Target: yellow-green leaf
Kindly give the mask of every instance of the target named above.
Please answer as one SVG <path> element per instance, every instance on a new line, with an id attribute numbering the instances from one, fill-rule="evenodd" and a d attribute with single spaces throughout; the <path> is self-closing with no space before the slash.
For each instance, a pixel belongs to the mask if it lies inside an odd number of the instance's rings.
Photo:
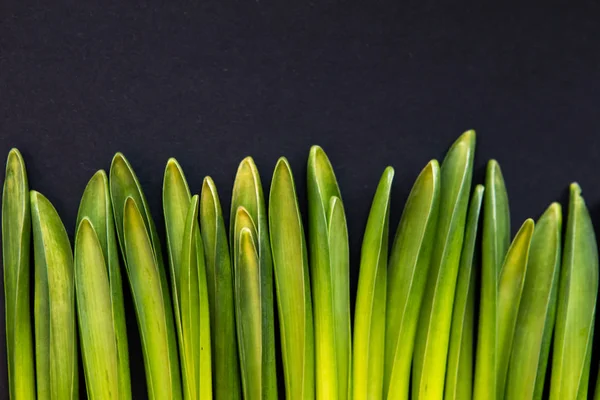
<path id="1" fill-rule="evenodd" d="M 290 166 L 285 158 L 280 158 L 276 166 L 272 179 L 269 202 L 269 225 L 275 277 L 283 363 L 287 399 L 313 399 L 315 395 L 314 378 L 314 342 L 313 319 L 307 253 L 303 227 L 293 178 Z"/>
<path id="2" fill-rule="evenodd" d="M 108 180 L 105 172 L 101 170 L 94 174 L 88 183 L 82 197 L 77 218 L 77 231 L 75 245 L 75 276 L 78 316 L 84 365 L 88 392 L 88 396 L 101 399 L 105 398 L 103 389 L 112 388 L 112 377 L 117 379 L 118 390 L 111 395 L 120 399 L 131 399 L 131 389 L 127 335 L 124 309 L 122 281 L 114 225 L 114 219 L 110 200 Z M 103 321 L 106 325 L 100 325 L 94 316 L 98 310 L 108 305 L 110 319 Z M 112 346 L 105 351 L 103 346 L 97 345 L 97 341 L 108 347 L 108 340 L 114 344 L 115 353 L 113 358 Z M 115 372 L 116 376 L 103 372 L 98 363 Z M 96 338 L 95 329 L 103 333 L 103 338 Z M 87 331 L 90 336 L 84 339 L 83 332 Z M 95 279 L 100 279 L 98 286 L 94 286 Z M 97 358 L 97 362 L 90 361 Z"/>
<path id="3" fill-rule="evenodd" d="M 349 395 L 351 370 L 351 338 L 349 284 L 349 263 L 347 230 L 340 192 L 332 166 L 324 151 L 318 146 L 313 146 L 310 151 L 307 168 L 307 181 L 310 249 L 315 338 L 316 399 L 347 399 Z M 336 246 L 330 247 L 330 240 L 334 241 Z"/>
<path id="4" fill-rule="evenodd" d="M 8 155 L 2 200 L 2 245 L 4 280 L 5 306 L 5 317 L 8 370 L 9 396 L 13 399 L 35 399 L 35 384 L 33 338 L 31 321 L 30 278 L 31 274 L 30 257 L 31 225 L 30 200 L 28 183 L 24 160 L 17 149 L 11 149 Z"/>
<path id="5" fill-rule="evenodd" d="M 480 213 L 482 203 L 484 195 L 484 186 L 477 185 L 472 195 L 467 216 L 465 235 L 460 263 L 453 311 L 445 389 L 445 399 L 452 400 L 466 400 L 471 399 L 473 386 L 474 316 L 476 273 L 472 270 L 476 267 L 475 254 Z"/>
<path id="6" fill-rule="evenodd" d="M 205 251 L 207 286 L 209 299 L 212 354 L 214 360 L 213 385 L 216 399 L 241 399 L 241 386 L 237 350 L 234 314 L 233 283 L 233 277 L 228 244 L 219 198 L 215 184 L 210 177 L 205 177 L 203 184 L 200 203 L 200 226 Z"/>
<path id="7" fill-rule="evenodd" d="M 539 219 L 534 230 L 522 297 L 519 310 L 509 367 L 505 399 L 517 398 L 525 400 L 532 399 L 541 399 L 543 392 L 552 333 L 555 319 L 560 264 L 562 219 L 561 206 L 557 203 L 553 203 Z"/>
<path id="8" fill-rule="evenodd" d="M 235 297 L 238 341 L 240 358 L 241 374 L 245 399 L 262 399 L 262 380 L 263 367 L 262 360 L 262 333 L 261 308 L 261 295 L 259 261 L 258 253 L 252 231 L 247 227 L 240 229 L 240 237 L 236 241 L 239 247 L 236 252 L 237 258 L 235 265 Z"/>
<path id="9" fill-rule="evenodd" d="M 556 322 L 554 337 L 550 396 L 550 400 L 575 399 L 587 399 L 594 324 L 598 286 L 598 253 L 596 239 L 591 219 L 578 184 L 574 183 L 570 185 L 570 195 L 567 225 L 560 276 Z"/>
<path id="10" fill-rule="evenodd" d="M 80 223 L 76 234 L 74 255 L 75 283 L 77 298 L 77 308 L 80 331 L 82 358 L 83 358 L 87 391 L 89 399 L 119 399 L 118 362 L 116 337 L 113 322 L 109 280 L 103 252 L 96 233 L 89 219 L 85 216 Z"/>
<path id="11" fill-rule="evenodd" d="M 535 225 L 533 219 L 527 219 L 520 228 L 509 248 L 501 270 L 498 289 L 497 328 L 497 399 L 504 399 L 506 379 L 520 303 L 527 269 L 530 250 L 530 245 Z"/>
<path id="12" fill-rule="evenodd" d="M 261 346 L 262 368 L 261 372 L 262 386 L 262 399 L 278 399 L 277 384 L 277 375 L 275 357 L 275 348 L 273 268 L 271 249 L 268 228 L 267 215 L 261 181 L 257 167 L 251 157 L 247 157 L 240 163 L 236 176 L 232 196 L 230 223 L 230 235 L 231 251 L 234 262 L 238 259 L 236 252 L 240 248 L 237 242 L 241 233 L 236 227 L 236 216 L 240 207 L 243 207 L 246 212 L 246 217 L 250 219 L 255 230 L 253 234 L 259 261 L 259 282 L 261 289 L 261 303 L 258 312 L 260 312 L 262 336 Z M 247 222 L 239 227 L 248 226 Z"/>
<path id="13" fill-rule="evenodd" d="M 126 263 L 141 337 L 149 399 L 182 399 L 179 365 L 175 344 L 171 343 L 169 331 L 175 331 L 173 320 L 166 317 L 169 306 L 163 294 L 159 268 L 148 232 L 142 215 L 133 197 L 127 197 L 124 205 L 123 218 L 123 228 L 124 256 Z"/>
<path id="14" fill-rule="evenodd" d="M 121 153 L 117 153 L 112 160 L 109 183 L 116 230 L 130 284 L 134 298 L 134 302 L 138 316 L 138 327 L 142 338 L 149 327 L 142 324 L 145 319 L 140 317 L 149 311 L 137 308 L 147 306 L 145 296 L 151 295 L 136 293 L 136 289 L 142 283 L 134 281 L 135 277 L 139 278 L 140 271 L 133 271 L 130 265 L 130 255 L 135 256 L 137 261 L 149 262 L 153 260 L 152 266 L 144 265 L 143 270 L 155 270 L 160 290 L 160 297 L 153 301 L 162 304 L 168 352 L 162 354 L 164 367 L 169 370 L 169 374 L 159 374 L 148 378 L 147 384 L 149 393 L 157 393 L 158 386 L 153 388 L 151 380 L 160 378 L 171 381 L 174 399 L 181 397 L 181 379 L 178 362 L 176 329 L 175 329 L 172 305 L 158 235 L 139 182 L 131 166 Z M 148 241 L 151 252 L 147 255 L 145 247 L 137 251 L 130 245 L 130 254 L 127 253 L 125 235 L 125 212 L 128 208 L 130 213 L 130 239 L 145 243 L 142 239 L 144 232 Z M 150 359 L 157 357 L 152 346 L 142 349 L 154 353 L 144 355 Z M 136 268 L 143 268 L 138 264 Z M 143 296 L 136 299 L 135 296 Z M 146 288 L 151 291 L 152 287 Z"/>
<path id="15" fill-rule="evenodd" d="M 485 184 L 486 188 L 483 209 L 482 261 L 481 287 L 479 317 L 474 394 L 475 399 L 494 400 L 496 395 L 497 363 L 497 336 L 498 279 L 503 262 L 510 243 L 510 217 L 508 197 L 500 166 L 496 160 L 490 160 L 487 167 Z"/>
<path id="16" fill-rule="evenodd" d="M 362 245 L 360 267 L 355 309 L 353 352 L 353 400 L 382 399 L 383 383 L 385 330 L 386 297 L 390 200 L 390 194 L 394 171 L 392 167 L 387 167 L 381 177 L 373 200 L 366 227 Z"/>
<path id="17" fill-rule="evenodd" d="M 417 400 L 435 400 L 443 398 L 452 313 L 458 270 L 464 235 L 465 223 L 471 186 L 474 153 L 475 149 L 475 131 L 467 131 L 457 139 L 446 155 L 441 167 L 441 179 L 440 206 L 435 243 L 418 325 L 413 362 L 413 398 Z"/>
<path id="18" fill-rule="evenodd" d="M 410 371 L 419 313 L 429 268 L 439 208 L 439 194 L 440 186 L 439 165 L 436 160 L 431 160 L 421 172 L 415 182 L 406 202 L 393 244 L 389 263 L 386 314 L 386 338 L 384 388 L 383 397 L 390 400 L 409 399 Z"/>
<path id="19" fill-rule="evenodd" d="M 74 278 L 72 249 L 64 226 L 57 212 L 47 198 L 35 191 L 30 191 L 35 267 L 34 303 L 37 398 L 41 400 L 50 399 L 78 399 L 77 333 L 76 328 Z"/>
<path id="20" fill-rule="evenodd" d="M 210 327 L 209 309 L 203 244 L 201 238 L 198 223 L 198 209 L 199 197 L 195 194 L 191 200 L 186 219 L 182 242 L 180 275 L 179 280 L 181 312 L 182 345 L 180 353 L 184 366 L 184 398 L 189 399 L 212 399 L 212 385 Z"/>

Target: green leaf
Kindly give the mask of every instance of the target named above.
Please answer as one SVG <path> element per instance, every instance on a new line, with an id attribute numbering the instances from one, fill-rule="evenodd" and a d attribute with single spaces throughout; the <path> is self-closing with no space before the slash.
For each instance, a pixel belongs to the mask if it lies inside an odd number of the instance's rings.
<path id="1" fill-rule="evenodd" d="M 77 230 L 75 244 L 75 283 L 82 352 L 88 392 L 88 396 L 92 398 L 104 399 L 108 390 L 120 399 L 131 399 L 131 392 L 128 347 L 122 284 L 112 208 L 109 195 L 108 179 L 105 172 L 101 170 L 95 173 L 88 183 L 82 197 L 77 218 Z"/>
<path id="2" fill-rule="evenodd" d="M 196 195 L 196 205 L 192 200 L 187 182 L 180 166 L 176 160 L 172 158 L 168 160 L 164 175 L 163 188 L 163 202 L 170 268 L 174 315 L 178 334 L 179 350 L 181 361 L 184 398 L 195 399 L 202 395 L 212 395 L 210 340 L 208 301 L 204 304 L 200 299 L 207 296 L 205 265 L 204 256 L 197 218 L 198 199 Z M 194 235 L 197 228 L 199 235 Z M 183 295 L 187 296 L 184 304 Z"/>
<path id="3" fill-rule="evenodd" d="M 181 355 L 184 366 L 184 391 L 186 399 L 207 399 L 212 397 L 211 345 L 210 340 L 210 323 L 204 252 L 198 222 L 198 209 L 199 197 L 196 195 L 192 197 L 186 219 L 182 243 L 181 266 L 179 280 L 181 306 L 182 348 Z"/>
<path id="4" fill-rule="evenodd" d="M 561 207 L 558 203 L 553 203 L 540 218 L 536 224 L 531 243 L 530 254 L 515 332 L 505 394 L 505 398 L 536 399 L 541 399 L 543 392 L 552 333 L 555 319 L 560 263 L 561 249 L 562 214 Z"/>
<path id="5" fill-rule="evenodd" d="M 593 333 L 598 285 L 598 251 L 593 225 L 578 184 L 574 183 L 570 185 L 570 195 L 568 215 L 558 296 L 558 304 L 554 339 L 550 396 L 550 400 L 571 399 L 587 399 L 588 383 L 591 358 Z"/>
<path id="6" fill-rule="evenodd" d="M 479 320 L 474 391 L 474 397 L 494 400 L 496 395 L 497 380 L 497 336 L 498 279 L 503 262 L 510 243 L 510 217 L 508 197 L 504 181 L 500 167 L 496 160 L 490 160 L 487 166 L 486 178 L 485 182 L 486 190 L 484 197 L 483 214 L 482 255 L 482 269 Z"/>
<path id="7" fill-rule="evenodd" d="M 530 252 L 530 245 L 535 225 L 533 219 L 527 219 L 520 228 L 509 248 L 499 277 L 497 319 L 497 382 L 497 396 L 500 400 L 504 398 L 506 380 L 518 314 Z"/>
<path id="8" fill-rule="evenodd" d="M 427 277 L 435 235 L 439 206 L 440 177 L 439 165 L 436 160 L 431 160 L 421 172 L 415 182 L 406 202 L 402 216 L 396 232 L 389 263 L 386 313 L 386 339 L 384 384 L 383 399 L 408 399 L 412 357 L 419 314 Z"/>
<path id="9" fill-rule="evenodd" d="M 160 243 L 156 229 L 139 182 L 129 163 L 121 153 L 117 153 L 112 160 L 109 183 L 117 235 L 124 259 L 126 270 L 130 274 L 129 262 L 125 248 L 124 237 L 124 212 L 126 199 L 131 198 L 135 204 L 142 218 L 143 225 L 149 238 L 158 274 L 162 300 L 164 303 L 166 323 L 168 327 L 167 336 L 169 352 L 167 364 L 178 365 L 177 340 L 171 297 L 167 281 Z M 181 388 L 179 371 L 178 367 L 172 378 L 176 397 L 180 394 Z M 130 287 L 132 284 L 130 275 Z"/>
<path id="10" fill-rule="evenodd" d="M 75 243 L 75 283 L 77 299 L 77 308 L 80 330 L 81 346 L 88 397 L 92 399 L 107 399 L 119 396 L 118 373 L 118 359 L 113 320 L 107 269 L 101 245 L 92 225 L 88 219 L 84 218 L 78 227 Z"/>
<path id="11" fill-rule="evenodd" d="M 78 399 L 77 335 L 75 318 L 75 295 L 73 269 L 73 255 L 68 237 L 62 221 L 52 204 L 42 194 L 31 190 L 31 206 L 35 267 L 34 302 L 37 399 Z"/>
<path id="12" fill-rule="evenodd" d="M 445 399 L 466 400 L 470 399 L 472 395 L 473 375 L 474 327 L 474 315 L 476 274 L 473 270 L 475 262 L 475 254 L 481 206 L 484 196 L 484 186 L 477 185 L 472 196 L 467 216 L 465 235 L 460 263 L 453 311 L 445 388 Z"/>
<path id="13" fill-rule="evenodd" d="M 315 394 L 314 379 L 314 339 L 312 307 L 306 245 L 294 182 L 290 166 L 285 158 L 280 158 L 276 166 L 272 179 L 269 202 L 269 224 L 274 266 L 283 360 L 286 394 L 287 399 L 313 399 Z"/>
<path id="14" fill-rule="evenodd" d="M 237 243 L 241 232 L 236 228 L 238 211 L 242 207 L 246 212 L 245 216 L 251 220 L 255 230 L 252 236 L 255 241 L 259 264 L 258 270 L 260 274 L 259 279 L 261 290 L 261 302 L 256 310 L 260 312 L 262 336 L 261 346 L 262 368 L 261 374 L 262 384 L 262 399 L 278 399 L 277 384 L 277 375 L 275 357 L 275 348 L 273 266 L 267 219 L 267 215 L 261 181 L 257 167 L 251 157 L 246 157 L 240 164 L 236 176 L 232 196 L 230 224 L 230 234 L 231 252 L 235 263 L 239 257 L 235 254 L 240 248 Z M 239 226 L 249 226 L 247 222 Z"/>
<path id="15" fill-rule="evenodd" d="M 170 341 L 170 331 L 174 331 L 173 321 L 167 317 L 170 305 L 164 297 L 158 263 L 152 245 L 143 217 L 133 197 L 127 197 L 124 207 L 123 216 L 123 240 L 125 249 L 124 253 L 140 332 L 145 366 L 149 399 L 182 399 L 179 367 L 175 344 Z"/>
<path id="16" fill-rule="evenodd" d="M 315 345 L 316 395 L 317 399 L 347 399 L 350 394 L 351 358 L 351 337 L 349 283 L 349 262 L 347 226 L 339 189 L 332 166 L 324 151 L 319 146 L 313 146 L 310 152 L 307 168 L 309 227 L 313 306 L 314 311 Z"/>
<path id="17" fill-rule="evenodd" d="M 465 223 L 471 186 L 475 141 L 475 131 L 467 131 L 455 142 L 447 154 L 441 167 L 441 177 L 440 206 L 435 243 L 418 325 L 413 362 L 413 381 L 412 390 L 414 399 L 419 400 L 441 399 L 443 397 L 452 314 L 456 284 L 465 228 Z"/>
<path id="18" fill-rule="evenodd" d="M 380 180 L 373 200 L 365 231 L 361 252 L 361 257 L 355 311 L 353 354 L 353 400 L 382 399 L 384 359 L 386 295 L 390 194 L 394 171 L 392 167 L 387 167 Z"/>
<path id="19" fill-rule="evenodd" d="M 234 315 L 233 278 L 226 232 L 220 203 L 216 187 L 211 177 L 205 177 L 203 184 L 200 203 L 200 225 L 205 252 L 207 285 L 210 311 L 210 316 L 212 355 L 214 361 L 213 376 L 213 385 L 216 399 L 237 399 L 241 398 L 240 376 L 237 352 L 236 335 Z"/>
<path id="20" fill-rule="evenodd" d="M 240 230 L 240 237 L 236 242 L 239 246 L 236 252 L 237 256 L 235 271 L 235 295 L 237 327 L 241 372 L 244 394 L 244 399 L 262 399 L 262 332 L 261 309 L 261 292 L 260 281 L 259 258 L 255 239 L 252 232 L 247 226 Z"/>
<path id="21" fill-rule="evenodd" d="M 4 279 L 6 335 L 8 370 L 9 396 L 13 399 L 35 399 L 35 386 L 33 340 L 31 321 L 30 278 L 30 256 L 31 220 L 29 190 L 24 160 L 17 149 L 11 149 L 8 155 L 2 200 L 2 246 Z"/>

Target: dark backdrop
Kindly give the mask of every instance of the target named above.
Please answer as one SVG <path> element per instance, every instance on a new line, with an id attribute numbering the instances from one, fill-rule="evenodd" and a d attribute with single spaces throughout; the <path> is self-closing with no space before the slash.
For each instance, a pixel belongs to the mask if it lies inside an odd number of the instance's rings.
<path id="1" fill-rule="evenodd" d="M 224 209 L 228 210 L 233 178 L 239 161 L 246 155 L 254 156 L 267 186 L 277 157 L 287 155 L 294 170 L 305 212 L 305 165 L 310 144 L 323 145 L 335 167 L 349 219 L 353 290 L 356 284 L 362 233 L 378 177 L 387 164 L 396 167 L 391 226 L 395 229 L 412 181 L 430 158 L 440 158 L 459 133 L 471 128 L 478 130 L 476 177 L 479 182 L 487 159 L 496 157 L 502 165 L 510 196 L 513 232 L 526 217 L 536 217 L 556 198 L 565 204 L 567 185 L 579 180 L 596 222 L 600 228 L 600 179 L 597 166 L 600 147 L 598 108 L 600 101 L 600 4 L 594 1 L 497 8 L 474 3 L 439 5 L 426 1 L 365 2 L 361 5 L 308 0 L 300 2 L 261 0 L 172 2 L 148 1 L 57 1 L 1 3 L 0 10 L 0 154 L 3 158 L 14 145 L 22 151 L 28 167 L 31 188 L 41 191 L 55 204 L 72 238 L 80 195 L 95 169 L 107 168 L 115 151 L 125 152 L 140 178 L 159 229 L 164 232 L 160 198 L 163 170 L 169 156 L 179 159 L 193 191 L 199 191 L 203 176 L 210 174 L 218 185 Z M 134 383 L 138 397 L 144 397 L 143 368 L 132 305 L 128 302 Z M 2 328 L 0 393 L 7 394 L 4 337 Z"/>

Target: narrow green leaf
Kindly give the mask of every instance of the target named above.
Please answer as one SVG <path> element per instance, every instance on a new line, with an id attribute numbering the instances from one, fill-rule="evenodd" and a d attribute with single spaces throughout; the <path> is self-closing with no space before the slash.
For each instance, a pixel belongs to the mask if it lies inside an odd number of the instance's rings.
<path id="1" fill-rule="evenodd" d="M 361 252 L 361 258 L 355 309 L 353 353 L 353 400 L 371 399 L 382 399 L 383 385 L 385 331 L 386 297 L 388 249 L 390 194 L 394 171 L 392 167 L 387 167 L 380 180 L 373 200 L 365 231 Z"/>
<path id="2" fill-rule="evenodd" d="M 77 218 L 77 231 L 75 245 L 75 280 L 81 343 L 88 393 L 90 397 L 103 399 L 106 388 L 111 387 L 112 396 L 121 399 L 131 399 L 131 392 L 128 347 L 122 284 L 112 208 L 109 195 L 108 179 L 105 172 L 101 170 L 95 173 L 88 183 L 82 197 Z M 109 319 L 102 322 L 95 320 L 95 314 L 106 311 L 104 307 L 108 307 Z M 112 379 L 116 377 L 117 392 L 112 392 Z M 103 368 L 111 368 L 111 373 L 103 374 Z M 97 331 L 102 332 L 102 338 L 95 337 Z M 98 286 L 93 285 L 98 279 Z M 113 370 L 116 376 L 111 376 Z M 108 375 L 111 379 L 107 382 Z M 88 336 L 84 337 L 86 331 Z"/>
<path id="3" fill-rule="evenodd" d="M 124 207 L 123 216 L 123 240 L 125 249 L 124 253 L 139 327 L 142 345 L 148 390 L 149 399 L 182 399 L 180 375 L 176 349 L 170 342 L 169 331 L 174 331 L 173 321 L 166 318 L 170 306 L 164 296 L 160 278 L 159 268 L 149 235 L 142 215 L 133 197 L 127 197 Z"/>
<path id="4" fill-rule="evenodd" d="M 170 158 L 165 169 L 163 184 L 163 204 L 168 248 L 174 316 L 177 329 L 182 372 L 184 398 L 194 399 L 203 394 L 212 396 L 212 389 L 210 343 L 210 330 L 208 326 L 208 303 L 204 304 L 200 300 L 201 296 L 207 296 L 204 250 L 196 248 L 202 245 L 201 236 L 195 236 L 194 230 L 198 228 L 198 204 L 194 205 L 184 174 L 176 159 Z M 186 295 L 185 305 L 181 298 Z M 207 350 L 200 351 L 200 347 Z"/>
<path id="5" fill-rule="evenodd" d="M 497 328 L 498 280 L 503 262 L 510 243 L 510 217 L 508 197 L 504 181 L 500 167 L 496 160 L 490 160 L 487 166 L 483 211 L 482 258 L 482 270 L 476 369 L 475 373 L 474 398 L 480 399 L 494 400 L 496 395 L 497 363 Z"/>
<path id="6" fill-rule="evenodd" d="M 562 213 L 559 203 L 553 203 L 540 218 L 536 224 L 531 243 L 530 254 L 515 332 L 505 394 L 505 399 L 541 399 L 543 393 L 552 332 L 554 326 L 558 286 L 561 250 Z"/>
<path id="7" fill-rule="evenodd" d="M 314 380 L 314 340 L 312 308 L 306 245 L 294 182 L 290 166 L 285 158 L 280 158 L 276 166 L 272 179 L 269 202 L 269 224 L 275 276 L 284 372 L 287 399 L 313 399 L 315 395 Z"/>
<path id="8" fill-rule="evenodd" d="M 75 315 L 75 295 L 73 269 L 73 255 L 68 237 L 62 221 L 52 204 L 42 194 L 31 190 L 31 208 L 35 265 L 34 302 L 36 370 L 37 384 L 37 398 L 41 400 L 48 399 L 74 399 L 78 397 L 77 337 Z"/>
<path id="9" fill-rule="evenodd" d="M 315 350 L 316 394 L 317 399 L 347 399 L 350 394 L 351 336 L 349 286 L 349 264 L 347 228 L 340 192 L 332 166 L 324 151 L 318 146 L 312 146 L 309 156 L 307 170 L 310 253 L 315 335 Z M 330 247 L 330 240 L 335 241 L 337 247 Z M 335 219 L 330 219 L 333 214 Z"/>
<path id="10" fill-rule="evenodd" d="M 467 131 L 455 142 L 448 152 L 441 167 L 441 179 L 440 206 L 435 243 L 417 330 L 413 364 L 413 381 L 412 390 L 414 399 L 419 400 L 441 399 L 443 395 L 453 306 L 458 270 L 464 235 L 466 217 L 471 186 L 475 141 L 475 131 Z"/>
<path id="11" fill-rule="evenodd" d="M 498 328 L 497 333 L 497 398 L 502 400 L 504 397 L 506 380 L 520 303 L 527 269 L 530 250 L 530 245 L 535 225 L 533 219 L 527 219 L 521 227 L 512 242 L 506 256 L 499 279 L 498 294 L 497 324 Z"/>
<path id="12" fill-rule="evenodd" d="M 205 252 L 207 285 L 210 311 L 212 357 L 214 361 L 213 374 L 213 385 L 216 400 L 241 398 L 241 388 L 236 339 L 236 332 L 234 316 L 233 277 L 227 238 L 220 202 L 216 187 L 211 177 L 205 177 L 203 184 L 200 203 L 200 226 Z"/>
<path id="13" fill-rule="evenodd" d="M 258 253 L 252 231 L 247 226 L 240 230 L 240 238 L 235 242 L 240 245 L 236 252 L 237 256 L 235 271 L 235 296 L 238 340 L 242 380 L 245 399 L 262 399 L 262 332 L 261 309 L 261 295 L 259 261 Z"/>
<path id="14" fill-rule="evenodd" d="M 386 313 L 386 341 L 384 387 L 383 398 L 400 400 L 409 398 L 410 371 L 418 319 L 434 242 L 439 206 L 439 194 L 440 186 L 439 165 L 436 160 L 431 160 L 418 176 L 408 197 L 395 237 L 389 263 Z"/>
<path id="15" fill-rule="evenodd" d="M 275 357 L 274 300 L 273 275 L 273 263 L 268 228 L 267 215 L 261 181 L 257 167 L 251 157 L 246 157 L 240 164 L 236 176 L 232 194 L 230 226 L 230 239 L 232 256 L 234 261 L 238 259 L 235 253 L 240 248 L 238 244 L 233 244 L 239 239 L 240 231 L 235 227 L 238 208 L 243 207 L 255 228 L 253 235 L 259 260 L 259 266 L 261 294 L 261 303 L 258 309 L 261 314 L 262 339 L 261 344 L 262 369 L 261 373 L 262 383 L 262 399 L 278 399 L 277 384 L 277 375 Z M 239 227 L 248 226 L 243 224 Z"/>
<path id="16" fill-rule="evenodd" d="M 31 322 L 30 277 L 31 271 L 30 258 L 31 221 L 29 190 L 24 160 L 17 149 L 12 149 L 8 154 L 2 200 L 2 245 L 4 280 L 6 338 L 7 349 L 9 393 L 11 399 L 35 399 L 35 385 L 33 339 Z"/>
<path id="17" fill-rule="evenodd" d="M 474 332 L 473 328 L 474 316 L 476 274 L 473 270 L 475 262 L 475 254 L 480 213 L 482 203 L 484 196 L 484 186 L 477 184 L 472 195 L 467 216 L 465 235 L 460 263 L 453 311 L 445 390 L 445 399 L 452 400 L 467 400 L 472 398 L 473 372 Z"/>
<path id="18" fill-rule="evenodd" d="M 142 307 L 146 306 L 146 299 L 140 297 L 136 300 L 135 296 L 146 296 L 133 290 L 142 283 L 133 280 L 141 271 L 134 271 L 130 266 L 130 256 L 127 251 L 124 228 L 125 224 L 125 210 L 130 209 L 130 235 L 138 241 L 143 243 L 142 236 L 144 232 L 149 241 L 151 254 L 144 254 L 145 248 L 138 250 L 130 249 L 131 257 L 136 256 L 136 262 L 153 260 L 152 266 L 155 267 L 160 289 L 159 299 L 153 300 L 160 302 L 164 310 L 164 322 L 166 329 L 165 333 L 166 337 L 168 352 L 163 354 L 163 366 L 170 370 L 169 374 L 159 374 L 153 377 L 148 377 L 148 389 L 150 393 L 157 393 L 158 387 L 153 389 L 151 380 L 160 377 L 171 382 L 174 398 L 181 398 L 181 378 L 179 368 L 176 333 L 171 300 L 158 235 L 139 182 L 131 166 L 121 153 L 117 153 L 112 160 L 109 183 L 112 203 L 117 234 L 134 299 L 134 303 Z M 138 313 L 138 326 L 142 338 L 149 327 L 143 326 L 146 310 L 138 310 L 136 305 L 136 313 Z M 157 354 L 145 354 L 145 358 L 154 358 Z M 143 268 L 152 270 L 151 266 L 145 265 Z M 151 346 L 146 351 L 154 351 Z M 139 213 L 140 220 L 136 219 Z M 131 204 L 126 208 L 127 202 Z M 138 264 L 137 269 L 142 267 Z M 148 361 L 146 365 L 149 369 Z"/>
<path id="19" fill-rule="evenodd" d="M 77 308 L 80 331 L 81 344 L 88 397 L 92 399 L 104 399 L 119 398 L 118 361 L 110 295 L 110 289 L 107 269 L 101 245 L 89 219 L 84 218 L 78 227 L 75 242 L 74 260 L 75 270 L 75 284 L 77 299 Z"/>
<path id="20" fill-rule="evenodd" d="M 554 337 L 550 400 L 587 399 L 589 373 L 591 359 L 593 334 L 598 286 L 598 253 L 596 239 L 591 219 L 584 200 L 581 195 L 581 189 L 577 183 L 570 184 L 570 196 L 567 225 L 560 276 L 556 322 Z"/>
<path id="21" fill-rule="evenodd" d="M 210 322 L 204 251 L 198 223 L 198 208 L 199 198 L 196 194 L 191 200 L 185 223 L 185 227 L 182 241 L 181 264 L 179 280 L 181 312 L 182 346 L 181 356 L 184 366 L 184 394 L 186 399 L 212 399 L 211 345 L 210 340 Z"/>

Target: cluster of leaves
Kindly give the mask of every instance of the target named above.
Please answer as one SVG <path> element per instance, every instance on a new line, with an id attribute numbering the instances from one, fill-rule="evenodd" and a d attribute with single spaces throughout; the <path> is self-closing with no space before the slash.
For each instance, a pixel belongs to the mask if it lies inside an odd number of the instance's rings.
<path id="1" fill-rule="evenodd" d="M 551 400 L 587 398 L 598 281 L 598 251 L 592 223 L 578 184 L 571 184 L 566 229 L 563 237 L 561 205 L 553 202 L 536 222 L 527 218 L 511 241 L 509 201 L 499 164 L 490 160 L 484 183 L 472 187 L 475 133 L 468 130 L 452 145 L 441 164 L 432 159 L 419 174 L 408 197 L 391 247 L 389 243 L 390 194 L 395 170 L 387 166 L 376 189 L 364 234 L 353 322 L 351 318 L 348 229 L 341 193 L 330 161 L 319 146 L 312 147 L 307 162 L 308 236 L 304 229 L 292 171 L 285 157 L 278 161 L 272 177 L 267 206 L 258 169 L 249 156 L 240 163 L 233 188 L 229 227 L 227 231 L 216 186 L 210 177 L 205 178 L 200 194 L 192 195 L 180 165 L 173 159 L 168 160 L 162 186 L 168 262 L 164 262 L 160 241 L 141 186 L 130 164 L 120 152 L 114 157 L 108 174 L 101 170 L 91 178 L 81 198 L 73 250 L 60 217 L 46 197 L 29 189 L 23 156 L 14 148 L 8 155 L 2 202 L 2 233 L 9 384 L 11 399 L 72 399 L 78 397 L 78 350 L 82 355 L 87 395 L 92 399 L 130 399 L 132 395 L 123 292 L 126 279 L 132 295 L 143 352 L 148 396 L 152 399 L 355 399 L 538 399 L 548 396 Z M 277 351 L 281 354 L 285 393 L 278 391 Z M 34 283 L 33 326 L 30 284 Z M 33 242 L 33 280 L 29 254 Z"/>

